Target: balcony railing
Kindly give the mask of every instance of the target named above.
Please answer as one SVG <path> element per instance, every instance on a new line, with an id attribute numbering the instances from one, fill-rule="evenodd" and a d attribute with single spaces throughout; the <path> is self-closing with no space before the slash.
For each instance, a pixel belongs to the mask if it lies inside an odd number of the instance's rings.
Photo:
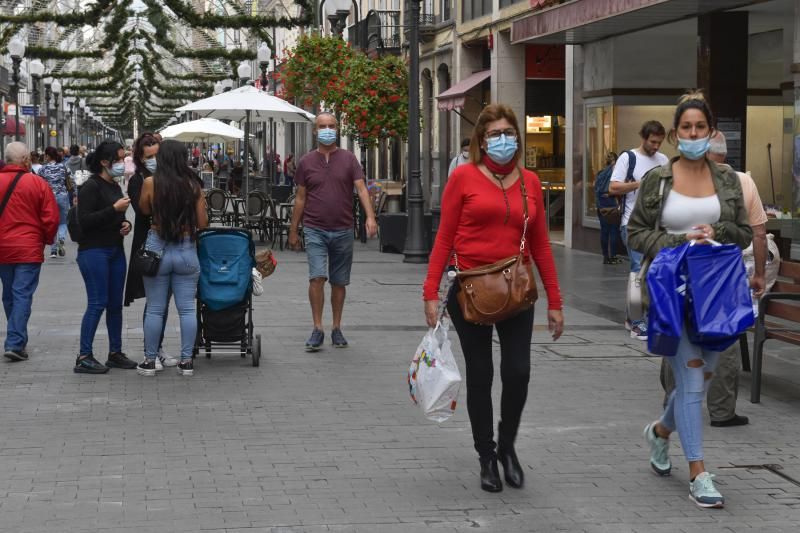
<path id="1" fill-rule="evenodd" d="M 399 53 L 401 45 L 402 28 L 400 11 L 393 11 L 371 10 L 364 19 L 357 24 L 350 27 L 349 33 L 351 45 L 366 51 L 372 51 L 394 53 Z"/>

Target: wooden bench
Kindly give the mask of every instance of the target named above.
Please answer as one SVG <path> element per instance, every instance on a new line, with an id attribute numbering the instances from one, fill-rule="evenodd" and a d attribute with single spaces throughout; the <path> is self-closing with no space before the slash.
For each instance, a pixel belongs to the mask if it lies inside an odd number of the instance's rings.
<path id="1" fill-rule="evenodd" d="M 751 397 L 751 403 L 760 403 L 761 374 L 763 357 L 763 345 L 766 340 L 773 339 L 800 346 L 800 262 L 795 262 L 783 260 L 779 270 L 779 278 L 770 292 L 762 297 L 759 306 L 759 316 L 756 323 L 753 350 Z M 780 322 L 768 321 L 768 318 L 780 319 Z"/>

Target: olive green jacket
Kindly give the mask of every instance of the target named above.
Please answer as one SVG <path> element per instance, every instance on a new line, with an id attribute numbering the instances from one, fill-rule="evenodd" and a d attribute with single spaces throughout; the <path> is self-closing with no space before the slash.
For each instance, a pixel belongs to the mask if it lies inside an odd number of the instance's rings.
<path id="1" fill-rule="evenodd" d="M 666 165 L 652 169 L 643 177 L 636 202 L 627 227 L 628 235 L 628 245 L 633 249 L 641 252 L 647 258 L 654 258 L 662 248 L 678 246 L 686 242 L 686 234 L 670 234 L 661 228 L 660 222 L 664 203 L 672 188 L 673 183 L 672 166 L 678 158 L 676 156 Z M 711 224 L 715 234 L 714 240 L 723 243 L 733 243 L 742 248 L 749 246 L 752 240 L 752 230 L 750 225 L 739 178 L 729 166 L 720 166 L 707 159 L 721 207 L 719 222 Z M 663 198 L 659 199 L 659 186 L 662 178 L 664 182 Z M 655 221 L 659 221 L 657 230 Z"/>

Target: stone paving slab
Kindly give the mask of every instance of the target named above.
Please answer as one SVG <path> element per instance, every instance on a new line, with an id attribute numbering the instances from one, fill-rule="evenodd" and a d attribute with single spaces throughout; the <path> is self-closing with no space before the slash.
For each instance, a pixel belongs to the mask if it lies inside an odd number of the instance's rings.
<path id="1" fill-rule="evenodd" d="M 544 311 L 538 311 L 532 348 L 533 376 L 517 449 L 527 473 L 525 489 L 492 494 L 480 491 L 463 390 L 456 416 L 441 425 L 426 421 L 409 402 L 405 377 L 410 357 L 424 332 L 419 289 L 425 266 L 403 264 L 399 255 L 377 254 L 375 242 L 358 247 L 343 328 L 352 346 L 307 354 L 302 345 L 310 331 L 304 257 L 290 252 L 277 252 L 279 270 L 265 282 L 267 294 L 255 300 L 255 321 L 265 349 L 259 369 L 237 356 L 198 357 L 195 377 L 183 379 L 171 368 L 151 379 L 117 369 L 104 376 L 74 375 L 71 370 L 85 298 L 71 246 L 67 258 L 45 264 L 31 322 L 31 361 L 0 366 L 0 508 L 0 531 L 31 532 L 373 532 L 668 532 L 795 532 L 800 521 L 800 486 L 756 465 L 777 464 L 789 478 L 800 479 L 796 417 L 800 403 L 800 368 L 789 352 L 768 349 L 763 403 L 752 405 L 744 382 L 738 411 L 751 417 L 752 425 L 739 428 L 707 428 L 706 459 L 727 499 L 725 510 L 700 510 L 687 500 L 687 468 L 675 439 L 673 476 L 661 479 L 650 472 L 640 429 L 659 414 L 658 359 L 644 355 L 644 343 L 630 339 L 608 308 L 624 294 L 624 270 L 601 265 L 598 256 L 556 248 L 566 305 L 567 334 L 555 344 L 547 336 Z M 125 310 L 124 339 L 128 354 L 140 358 L 142 300 Z M 171 310 L 166 346 L 174 354 L 178 345 L 177 315 Z M 101 324 L 95 350 L 102 354 L 108 343 Z"/>

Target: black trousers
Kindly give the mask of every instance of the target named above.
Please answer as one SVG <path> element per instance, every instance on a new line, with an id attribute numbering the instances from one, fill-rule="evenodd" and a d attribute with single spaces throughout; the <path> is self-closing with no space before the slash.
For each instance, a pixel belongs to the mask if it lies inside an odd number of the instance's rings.
<path id="1" fill-rule="evenodd" d="M 466 365 L 467 407 L 472 429 L 475 449 L 482 458 L 495 456 L 495 446 L 493 424 L 492 388 L 494 369 L 492 358 L 492 339 L 493 327 L 497 329 L 500 345 L 501 357 L 500 370 L 502 387 L 498 439 L 500 447 L 513 445 L 519 427 L 521 416 L 527 397 L 530 374 L 530 346 L 532 338 L 534 312 L 533 308 L 492 326 L 479 325 L 465 321 L 455 294 L 458 286 L 454 286 L 448 297 L 447 310 L 458 334 Z"/>

